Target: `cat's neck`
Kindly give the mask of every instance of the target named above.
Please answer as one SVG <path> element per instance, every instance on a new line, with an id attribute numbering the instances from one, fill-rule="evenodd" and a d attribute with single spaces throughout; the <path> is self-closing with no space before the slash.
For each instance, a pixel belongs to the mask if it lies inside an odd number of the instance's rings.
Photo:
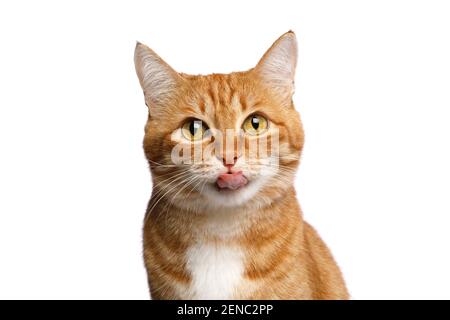
<path id="1" fill-rule="evenodd" d="M 220 240 L 229 241 L 244 236 L 252 230 L 266 226 L 271 226 L 275 227 L 286 217 L 297 219 L 301 219 L 300 209 L 295 194 L 294 187 L 287 189 L 284 196 L 275 199 L 270 203 L 249 205 L 238 207 L 206 209 L 200 209 L 197 207 L 195 211 L 188 207 L 171 207 L 171 209 L 164 212 L 156 213 L 149 219 L 161 226 L 166 224 L 166 230 L 175 230 L 190 238 L 207 238 L 213 240 Z"/>

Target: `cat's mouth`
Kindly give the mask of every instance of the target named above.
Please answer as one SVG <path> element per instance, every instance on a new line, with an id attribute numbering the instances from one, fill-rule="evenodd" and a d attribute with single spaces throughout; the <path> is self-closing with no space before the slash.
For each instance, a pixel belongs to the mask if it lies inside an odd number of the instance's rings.
<path id="1" fill-rule="evenodd" d="M 216 181 L 216 185 L 217 185 L 219 191 L 232 191 L 237 190 L 243 187 L 248 184 L 248 179 L 243 175 L 242 171 L 237 171 L 239 172 L 232 172 L 226 173 L 219 175 Z"/>

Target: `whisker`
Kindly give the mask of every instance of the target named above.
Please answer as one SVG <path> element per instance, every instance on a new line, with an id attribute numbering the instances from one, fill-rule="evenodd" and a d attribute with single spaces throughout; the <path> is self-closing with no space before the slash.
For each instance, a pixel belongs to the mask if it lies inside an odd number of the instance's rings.
<path id="1" fill-rule="evenodd" d="M 157 192 L 152 193 L 151 202 L 154 201 L 156 201 L 156 203 L 152 205 L 152 206 L 148 211 L 146 217 L 147 220 L 147 217 L 157 204 L 165 195 L 165 193 L 163 196 L 159 197 L 160 194 L 164 192 L 175 182 L 181 179 L 186 179 L 181 181 L 181 183 L 177 184 L 176 184 L 175 188 L 176 187 L 188 179 L 185 177 L 189 175 L 189 172 L 182 172 L 184 173 L 171 181 L 166 185 L 156 191 Z M 167 179 L 170 180 L 170 179 L 171 178 Z"/>
<path id="2" fill-rule="evenodd" d="M 171 199 L 166 205 L 163 209 L 162 212 L 166 211 L 166 209 L 168 209 L 173 206 L 175 199 L 176 201 L 176 196 L 180 193 L 190 185 L 201 178 L 201 176 L 194 176 L 179 190 L 175 193 L 175 195 L 171 197 Z M 192 189 L 191 190 L 192 192 Z"/>
<path id="3" fill-rule="evenodd" d="M 162 189 L 159 188 L 159 186 L 167 182 L 169 183 L 169 185 L 173 182 L 177 181 L 177 180 L 185 175 L 187 175 L 190 173 L 185 170 L 182 172 L 180 172 L 174 175 L 160 181 L 154 185 L 153 186 L 153 190 L 156 190 L 156 192 L 151 195 L 154 196 L 158 194 Z M 172 181 L 170 182 L 169 181 Z"/>

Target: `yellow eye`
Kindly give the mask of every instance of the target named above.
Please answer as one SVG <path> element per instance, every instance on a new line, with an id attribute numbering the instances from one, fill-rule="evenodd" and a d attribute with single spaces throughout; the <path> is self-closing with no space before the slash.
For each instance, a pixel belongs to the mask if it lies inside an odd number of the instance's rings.
<path id="1" fill-rule="evenodd" d="M 251 135 L 258 135 L 266 131 L 268 126 L 268 122 L 265 118 L 260 115 L 251 115 L 244 121 L 243 126 L 243 130 L 247 133 Z"/>
<path id="2" fill-rule="evenodd" d="M 200 120 L 196 119 L 194 119 L 187 121 L 182 127 L 182 133 L 185 138 L 191 141 L 195 141 L 202 140 L 207 129 L 206 125 Z"/>

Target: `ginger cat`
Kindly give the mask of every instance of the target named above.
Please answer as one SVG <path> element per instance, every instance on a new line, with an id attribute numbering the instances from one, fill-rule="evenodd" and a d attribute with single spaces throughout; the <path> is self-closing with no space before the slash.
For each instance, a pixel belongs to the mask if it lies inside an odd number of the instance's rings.
<path id="1" fill-rule="evenodd" d="M 294 80 L 297 57 L 297 44 L 295 34 L 290 31 L 277 40 L 252 70 L 227 74 L 189 75 L 176 72 L 153 51 L 139 42 L 135 51 L 135 66 L 149 112 L 148 121 L 145 128 L 144 149 L 152 172 L 153 190 L 146 214 L 144 228 L 144 257 L 152 299 L 348 299 L 349 295 L 340 271 L 327 247 L 313 228 L 303 220 L 293 185 L 304 142 L 304 134 L 299 115 L 293 106 Z M 252 154 L 250 146 L 265 139 L 269 147 L 277 146 L 275 154 L 265 154 L 260 146 Z M 174 161 L 174 155 L 183 155 L 184 161 Z M 215 145 L 214 154 L 206 151 L 211 144 Z M 227 141 L 218 145 L 217 140 Z"/>

